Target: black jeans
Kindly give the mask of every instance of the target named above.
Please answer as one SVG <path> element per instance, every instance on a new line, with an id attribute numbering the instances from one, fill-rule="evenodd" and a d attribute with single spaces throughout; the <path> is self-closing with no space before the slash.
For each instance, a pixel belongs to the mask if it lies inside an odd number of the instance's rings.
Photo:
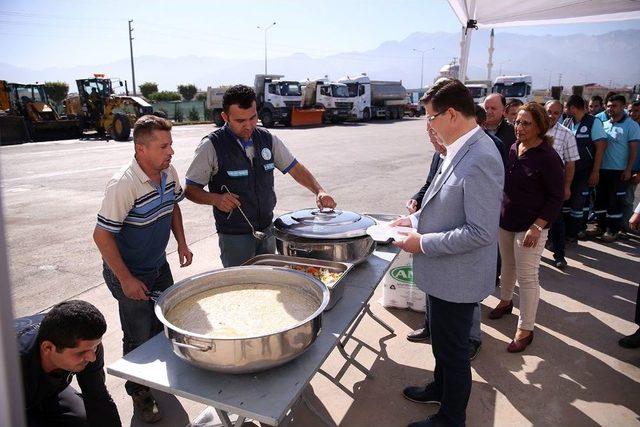
<path id="1" fill-rule="evenodd" d="M 589 201 L 590 189 L 588 185 L 588 180 L 592 169 L 583 169 L 581 170 L 576 170 L 571 187 L 571 197 L 565 204 L 563 211 L 566 228 L 566 236 L 575 239 L 580 231 L 586 230 L 586 224 L 589 211 Z"/>
<path id="2" fill-rule="evenodd" d="M 598 222 L 598 226 L 601 230 L 616 233 L 622 229 L 622 219 L 627 187 L 629 183 L 628 181 L 620 181 L 623 171 L 615 170 L 601 170 L 599 182 L 596 191 L 596 200 L 594 208 Z"/>
<path id="3" fill-rule="evenodd" d="M 125 296 L 118 280 L 112 270 L 104 262 L 103 267 L 103 276 L 108 287 L 114 297 L 118 301 L 120 321 L 123 333 L 123 355 L 127 354 L 163 330 L 163 326 L 154 313 L 154 301 L 133 300 Z M 149 291 L 164 291 L 174 283 L 169 265 L 166 261 L 158 270 L 142 275 L 134 275 L 146 285 Z M 140 391 L 150 389 L 145 386 L 127 381 L 125 387 L 128 394 L 133 395 Z"/>
<path id="4" fill-rule="evenodd" d="M 553 256 L 556 261 L 563 260 L 565 256 L 565 247 L 566 241 L 565 224 L 564 215 L 565 207 L 563 207 L 563 210 L 556 221 L 552 225 L 549 232 L 549 236 L 552 242 Z"/>
<path id="5" fill-rule="evenodd" d="M 28 427 L 49 427 L 53 426 L 60 427 L 90 427 L 87 422 L 86 413 L 83 399 L 73 387 L 69 386 L 62 391 L 56 398 L 42 403 L 40 410 L 27 410 L 27 423 Z"/>
<path id="6" fill-rule="evenodd" d="M 466 409 L 470 394 L 472 382 L 469 355 L 469 341 L 474 309 L 478 303 L 453 303 L 429 295 L 431 327 L 431 339 L 433 352 L 436 362 L 434 373 L 434 383 L 436 392 L 441 395 L 441 405 L 438 413 L 445 418 L 450 425 L 457 426 L 464 426 L 466 418 Z"/>

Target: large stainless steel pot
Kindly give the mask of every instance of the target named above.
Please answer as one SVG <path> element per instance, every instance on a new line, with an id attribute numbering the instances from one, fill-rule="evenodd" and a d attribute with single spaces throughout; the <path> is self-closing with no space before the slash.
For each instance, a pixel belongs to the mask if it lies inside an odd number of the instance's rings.
<path id="1" fill-rule="evenodd" d="M 193 365 L 214 371 L 228 373 L 248 373 L 262 371 L 285 363 L 302 354 L 315 340 L 320 332 L 322 314 L 329 301 L 330 296 L 328 288 L 318 280 L 306 274 L 281 267 L 259 266 L 225 268 L 205 273 L 180 281 L 168 289 L 156 300 L 155 314 L 164 325 L 165 334 L 172 344 L 174 353 Z M 168 321 L 165 316 L 177 304 L 193 295 L 215 288 L 240 284 L 270 284 L 284 286 L 289 286 L 314 298 L 318 304 L 318 308 L 312 315 L 290 328 L 267 335 L 243 338 L 217 338 L 201 335 L 180 329 Z"/>
<path id="2" fill-rule="evenodd" d="M 336 210 L 305 209 L 279 216 L 274 222 L 273 232 L 276 239 L 276 247 L 279 253 L 284 255 L 350 263 L 356 264 L 365 260 L 375 249 L 376 243 L 366 232 L 367 228 L 376 223 L 372 218 L 352 212 Z"/>

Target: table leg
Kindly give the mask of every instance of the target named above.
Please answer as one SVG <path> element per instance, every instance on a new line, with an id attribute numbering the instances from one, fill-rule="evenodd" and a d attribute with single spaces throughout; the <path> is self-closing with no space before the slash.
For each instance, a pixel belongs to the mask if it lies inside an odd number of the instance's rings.
<path id="1" fill-rule="evenodd" d="M 215 410 L 222 423 L 223 427 L 241 427 L 245 420 L 245 417 L 240 417 L 239 415 L 234 425 L 230 419 L 227 412 L 219 409 L 215 407 Z"/>
<path id="2" fill-rule="evenodd" d="M 395 330 L 389 325 L 373 313 L 370 308 L 370 304 L 366 303 L 365 310 L 370 317 L 372 318 L 383 327 L 391 333 L 395 333 Z"/>
<path id="3" fill-rule="evenodd" d="M 241 427 L 245 420 L 245 417 L 238 417 L 234 424 L 231 420 L 227 412 L 209 406 L 196 417 L 189 425 L 189 427 Z M 221 422 L 221 423 L 212 424 L 215 420 L 214 409 L 217 414 Z"/>
<path id="4" fill-rule="evenodd" d="M 313 414 L 325 425 L 329 427 L 337 427 L 336 423 L 329 417 L 328 417 L 323 413 L 316 408 L 307 396 L 308 392 L 308 388 L 304 390 L 301 396 L 302 401 Z"/>

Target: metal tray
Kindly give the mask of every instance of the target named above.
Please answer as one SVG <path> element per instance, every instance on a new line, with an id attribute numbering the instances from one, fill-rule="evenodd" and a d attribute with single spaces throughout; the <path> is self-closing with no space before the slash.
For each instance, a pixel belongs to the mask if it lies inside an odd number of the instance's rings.
<path id="1" fill-rule="evenodd" d="M 342 298 L 344 291 L 344 285 L 342 282 L 344 278 L 353 267 L 354 264 L 342 262 L 322 260 L 310 258 L 305 258 L 274 254 L 268 254 L 264 255 L 259 255 L 245 262 L 243 265 L 261 265 L 281 267 L 292 266 L 314 267 L 323 268 L 336 273 L 341 273 L 342 275 L 334 284 L 327 286 L 330 292 L 330 300 L 328 305 L 326 306 L 325 311 L 330 310 Z"/>

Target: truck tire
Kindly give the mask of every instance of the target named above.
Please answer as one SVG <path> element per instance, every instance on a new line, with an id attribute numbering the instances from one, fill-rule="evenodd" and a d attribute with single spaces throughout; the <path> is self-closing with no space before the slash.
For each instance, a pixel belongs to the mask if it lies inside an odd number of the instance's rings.
<path id="1" fill-rule="evenodd" d="M 214 110 L 213 115 L 213 120 L 216 126 L 221 127 L 225 124 L 225 122 L 223 118 L 222 119 L 221 111 L 219 110 Z"/>
<path id="2" fill-rule="evenodd" d="M 128 141 L 130 137 L 131 127 L 128 117 L 124 115 L 120 114 L 115 114 L 113 125 L 111 131 L 113 139 L 117 141 Z"/>
<path id="3" fill-rule="evenodd" d="M 273 115 L 268 109 L 266 109 L 261 112 L 260 116 L 260 120 L 261 120 L 263 126 L 267 128 L 270 128 L 274 126 L 274 122 Z"/>
<path id="4" fill-rule="evenodd" d="M 368 121 L 371 119 L 371 115 L 370 110 L 368 107 L 364 109 L 363 114 L 363 121 Z"/>

